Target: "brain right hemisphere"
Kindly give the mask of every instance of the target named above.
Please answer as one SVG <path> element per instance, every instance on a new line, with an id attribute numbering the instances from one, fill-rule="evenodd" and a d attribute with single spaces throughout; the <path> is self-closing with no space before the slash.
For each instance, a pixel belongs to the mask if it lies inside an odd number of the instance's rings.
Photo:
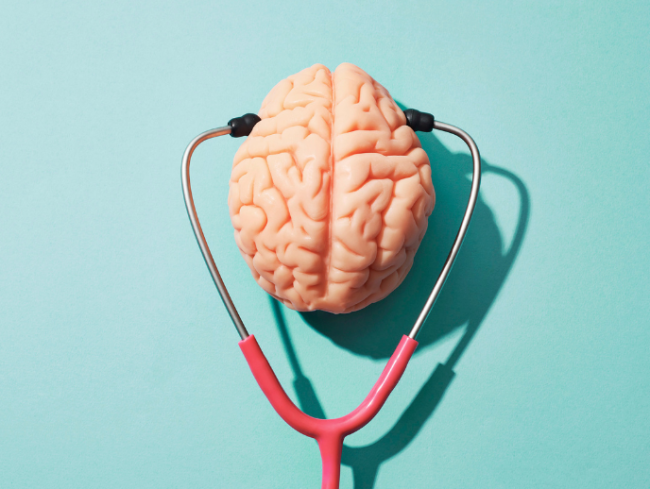
<path id="1" fill-rule="evenodd" d="M 324 65 L 315 65 L 280 82 L 267 96 L 259 113 L 261 119 L 235 156 L 230 184 L 229 207 L 237 244 L 259 285 L 289 307 L 300 311 L 321 310 L 337 313 L 351 312 L 383 299 L 401 283 L 412 266 L 414 256 L 427 228 L 427 219 L 433 210 L 435 199 L 428 158 L 402 112 L 385 89 L 358 67 L 345 62 L 332 73 Z"/>

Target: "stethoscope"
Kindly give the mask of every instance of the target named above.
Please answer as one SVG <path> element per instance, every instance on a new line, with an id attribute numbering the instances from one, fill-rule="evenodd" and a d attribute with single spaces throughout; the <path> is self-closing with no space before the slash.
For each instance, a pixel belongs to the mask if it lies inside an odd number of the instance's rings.
<path id="1" fill-rule="evenodd" d="M 433 115 L 412 109 L 404 111 L 408 125 L 415 131 L 430 132 L 435 129 L 453 134 L 463 140 L 469 148 L 473 163 L 473 170 L 470 194 L 466 210 L 448 256 L 427 300 L 408 336 L 404 335 L 371 391 L 357 408 L 345 416 L 334 419 L 318 419 L 304 413 L 291 400 L 282 387 L 253 335 L 248 333 L 220 275 L 204 235 L 197 215 L 190 184 L 190 163 L 194 150 L 205 140 L 229 134 L 233 137 L 248 136 L 260 118 L 253 113 L 229 120 L 228 125 L 206 131 L 194 138 L 186 149 L 182 159 L 181 176 L 185 203 L 195 236 L 212 277 L 225 306 L 241 338 L 239 345 L 258 384 L 273 407 L 285 422 L 297 431 L 316 440 L 320 449 L 322 461 L 322 489 L 335 489 L 339 487 L 341 457 L 344 437 L 360 429 L 375 417 L 400 379 L 418 343 L 416 339 L 434 304 L 450 272 L 465 236 L 477 201 L 481 175 L 481 163 L 478 149 L 472 138 L 462 129 L 435 120 Z"/>

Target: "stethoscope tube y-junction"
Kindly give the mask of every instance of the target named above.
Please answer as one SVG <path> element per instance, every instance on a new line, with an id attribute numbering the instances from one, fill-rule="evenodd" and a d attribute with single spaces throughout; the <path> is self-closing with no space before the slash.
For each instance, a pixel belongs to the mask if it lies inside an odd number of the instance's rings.
<path id="1" fill-rule="evenodd" d="M 181 175 L 184 198 L 188 214 L 199 246 L 218 291 L 241 338 L 239 345 L 257 382 L 271 404 L 284 421 L 297 431 L 317 440 L 321 453 L 323 468 L 322 489 L 335 489 L 339 488 L 341 454 L 344 438 L 367 424 L 378 412 L 400 379 L 417 345 L 416 338 L 428 316 L 450 272 L 465 236 L 477 201 L 480 184 L 481 166 L 479 151 L 472 138 L 463 130 L 451 125 L 435 121 L 432 115 L 411 109 L 405 111 L 407 122 L 414 130 L 427 131 L 435 129 L 456 135 L 464 141 L 469 148 L 473 163 L 472 183 L 467 207 L 449 254 L 422 310 L 408 336 L 404 335 L 375 385 L 361 404 L 348 415 L 334 419 L 316 419 L 302 412 L 289 398 L 282 387 L 253 335 L 249 334 L 241 319 L 216 266 L 199 221 L 192 194 L 190 179 L 190 161 L 196 147 L 206 140 L 228 134 L 234 137 L 248 136 L 259 119 L 255 114 L 249 114 L 233 119 L 225 126 L 206 131 L 192 140 L 183 155 Z"/>

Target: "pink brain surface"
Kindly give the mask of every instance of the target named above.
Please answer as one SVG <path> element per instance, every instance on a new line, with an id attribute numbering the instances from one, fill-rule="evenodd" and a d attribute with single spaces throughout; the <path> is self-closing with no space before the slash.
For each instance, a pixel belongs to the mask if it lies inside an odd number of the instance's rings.
<path id="1" fill-rule="evenodd" d="M 283 80 L 265 97 L 259 115 L 261 119 L 235 155 L 230 184 L 229 207 L 237 244 L 257 283 L 270 294 L 291 308 L 301 311 L 322 310 L 335 313 L 346 313 L 361 309 L 386 297 L 403 281 L 411 267 L 435 203 L 429 160 L 413 130 L 407 126 L 405 117 L 386 89 L 358 67 L 344 62 L 332 73 L 325 66 L 317 64 Z"/>

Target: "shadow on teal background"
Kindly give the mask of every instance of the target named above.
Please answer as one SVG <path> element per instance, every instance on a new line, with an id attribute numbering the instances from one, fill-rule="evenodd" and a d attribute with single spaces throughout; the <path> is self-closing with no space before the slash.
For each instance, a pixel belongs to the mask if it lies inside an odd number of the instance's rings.
<path id="1" fill-rule="evenodd" d="M 431 134 L 423 134 L 420 139 L 432 162 L 432 178 L 437 195 L 436 207 L 429 221 L 429 228 L 415 259 L 413 267 L 403 284 L 389 297 L 354 314 L 335 315 L 319 311 L 301 314 L 308 324 L 340 346 L 357 354 L 378 358 L 389 358 L 402 334 L 408 332 L 418 315 L 448 254 L 465 210 L 470 187 L 471 160 L 468 154 L 452 154 Z M 492 212 L 480 195 L 471 224 L 459 256 L 434 308 L 418 338 L 421 346 L 429 346 L 459 327 L 468 324 L 468 331 L 474 330 L 483 319 L 505 279 L 521 246 L 528 220 L 530 206 L 528 192 L 523 182 L 513 173 L 490 164 L 482 160 L 482 175 L 491 172 L 504 177 L 513 182 L 519 193 L 520 214 L 515 235 L 508 251 L 503 253 L 503 240 Z"/>
<path id="2" fill-rule="evenodd" d="M 492 211 L 480 195 L 467 236 L 452 272 L 418 338 L 421 347 L 433 344 L 464 324 L 465 330 L 445 362 L 438 364 L 407 408 L 388 432 L 373 444 L 359 447 L 344 445 L 342 464 L 352 468 L 355 489 L 373 489 L 380 465 L 406 448 L 436 409 L 455 375 L 453 370 L 482 323 L 506 278 L 521 248 L 528 224 L 530 209 L 530 198 L 524 182 L 512 172 L 490 164 L 482 159 L 482 174 L 490 172 L 507 179 L 517 188 L 519 200 L 519 215 L 514 236 L 506 252 L 502 251 L 503 240 Z M 437 194 L 437 201 L 428 231 L 417 254 L 413 267 L 403 284 L 389 297 L 358 312 L 346 315 L 337 315 L 321 312 L 301 313 L 304 320 L 320 333 L 330 338 L 333 342 L 355 354 L 384 359 L 391 355 L 401 336 L 410 329 L 427 297 L 448 253 L 466 207 L 471 171 L 471 157 L 466 154 L 453 154 L 432 134 L 422 134 L 420 139 L 431 160 L 433 181 Z M 323 419 L 326 415 L 309 378 L 304 374 L 294 348 L 280 304 L 270 297 L 272 309 L 294 377 L 293 386 L 301 409 L 309 415 Z"/>

